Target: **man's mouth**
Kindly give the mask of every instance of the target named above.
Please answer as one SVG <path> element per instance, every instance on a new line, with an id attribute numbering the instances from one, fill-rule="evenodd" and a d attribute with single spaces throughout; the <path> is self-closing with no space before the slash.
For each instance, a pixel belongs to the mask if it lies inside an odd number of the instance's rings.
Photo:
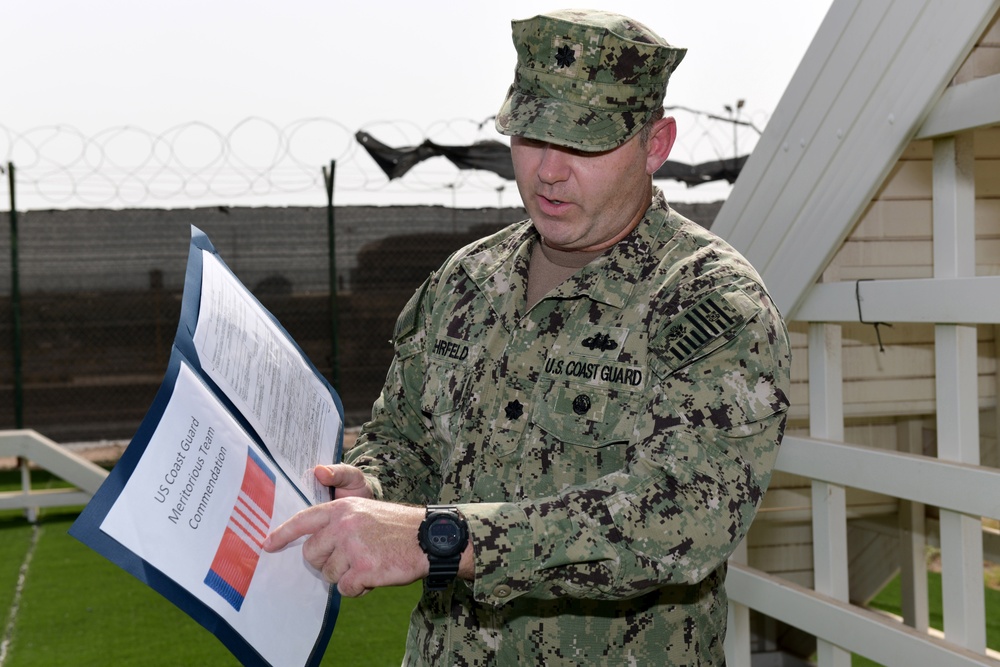
<path id="1" fill-rule="evenodd" d="M 541 209 L 546 215 L 557 216 L 562 216 L 571 204 L 565 200 L 547 197 L 543 195 L 539 195 L 538 201 Z"/>

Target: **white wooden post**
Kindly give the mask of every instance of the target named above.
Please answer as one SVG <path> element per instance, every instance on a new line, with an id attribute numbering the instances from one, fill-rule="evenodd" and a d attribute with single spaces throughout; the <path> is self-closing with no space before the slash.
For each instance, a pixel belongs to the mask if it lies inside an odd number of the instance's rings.
<path id="1" fill-rule="evenodd" d="M 924 504 L 907 500 L 900 500 L 899 507 L 901 600 L 902 614 L 905 623 L 919 631 L 926 632 L 929 626 L 929 611 L 926 554 L 926 521 Z M 918 419 L 907 419 L 897 424 L 897 439 L 899 443 L 899 450 L 914 454 L 922 454 L 922 422 Z"/>
<path id="2" fill-rule="evenodd" d="M 726 663 L 728 667 L 751 667 L 751 636 L 749 608 L 742 604 L 730 601 L 728 609 L 728 615 L 727 632 L 724 645 L 726 657 Z M 747 564 L 748 559 L 746 538 L 738 546 L 730 558 L 731 563 Z"/>
<path id="3" fill-rule="evenodd" d="M 30 463 L 28 459 L 24 457 L 18 457 L 17 461 L 20 471 L 22 490 L 26 498 L 31 492 L 31 484 Z M 30 505 L 25 507 L 25 514 L 29 523 L 36 523 L 38 519 L 39 507 Z"/>
<path id="4" fill-rule="evenodd" d="M 846 514 L 846 492 L 844 486 L 813 480 L 812 485 L 812 502 L 814 587 L 816 591 L 846 602 L 849 598 Z M 841 329 L 839 325 L 810 323 L 808 337 L 809 383 L 809 412 L 810 436 L 839 442 L 844 440 L 844 423 L 841 350 Z M 819 667 L 850 667 L 851 661 L 850 653 L 822 639 L 817 639 L 817 656 Z"/>
<path id="5" fill-rule="evenodd" d="M 992 327 L 994 346 L 995 365 L 994 370 L 994 399 L 993 422 L 993 436 L 992 447 L 986 452 L 985 460 L 981 461 L 981 465 L 988 465 L 994 467 L 1000 467 L 1000 326 L 996 325 Z"/>
<path id="6" fill-rule="evenodd" d="M 934 274 L 936 278 L 975 276 L 974 179 L 974 159 L 971 133 L 934 140 L 933 183 L 933 230 Z M 935 327 L 936 386 L 938 456 L 943 459 L 978 465 L 980 444 L 978 416 L 977 365 L 977 331 L 975 326 L 940 324 Z M 948 640 L 983 654 L 986 646 L 982 531 L 981 518 L 942 510 L 940 519 L 944 620 L 945 635 Z"/>

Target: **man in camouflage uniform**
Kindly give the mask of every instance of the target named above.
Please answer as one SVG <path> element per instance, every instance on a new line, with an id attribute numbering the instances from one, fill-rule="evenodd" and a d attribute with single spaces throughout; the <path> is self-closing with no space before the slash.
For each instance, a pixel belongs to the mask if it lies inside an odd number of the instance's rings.
<path id="1" fill-rule="evenodd" d="M 304 511 L 276 530 L 266 546 L 271 551 L 305 534 L 304 556 L 346 595 L 360 595 L 377 586 L 410 583 L 432 572 L 416 535 L 427 505 L 452 505 L 469 534 L 445 590 L 426 590 L 411 619 L 405 665 L 724 665 L 726 559 L 743 538 L 766 489 L 785 423 L 790 356 L 785 326 L 752 266 L 725 242 L 671 210 L 650 177 L 666 158 L 675 137 L 674 120 L 661 115 L 667 80 L 684 53 L 631 19 L 607 13 L 564 11 L 512 23 L 518 59 L 514 83 L 496 121 L 499 131 L 510 136 L 518 187 L 531 218 L 458 251 L 417 291 L 399 318 L 393 340 L 396 352 L 381 396 L 345 464 L 317 468 L 317 478 L 336 489 L 336 501 Z"/>

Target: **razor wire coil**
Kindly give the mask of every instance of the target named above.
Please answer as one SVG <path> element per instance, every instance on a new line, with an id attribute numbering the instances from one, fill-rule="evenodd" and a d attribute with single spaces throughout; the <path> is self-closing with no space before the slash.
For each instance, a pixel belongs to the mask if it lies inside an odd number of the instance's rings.
<path id="1" fill-rule="evenodd" d="M 225 131 L 200 121 L 183 122 L 157 132 L 133 125 L 115 126 L 88 135 L 72 125 L 61 124 L 16 130 L 0 123 L 0 159 L 16 166 L 19 207 L 36 208 L 51 206 L 72 208 L 195 205 L 254 201 L 271 202 L 306 200 L 318 205 L 325 188 L 321 168 L 333 161 L 337 162 L 335 190 L 380 204 L 385 198 L 432 193 L 457 203 L 458 195 L 501 196 L 514 185 L 489 171 L 459 169 L 445 160 L 430 160 L 400 179 L 389 181 L 355 139 L 356 131 L 331 118 L 309 117 L 281 125 L 260 117 L 247 117 Z M 732 157 L 751 148 L 758 135 L 744 129 L 737 135 L 734 123 L 713 115 L 676 106 L 669 112 L 678 118 L 680 132 L 671 158 L 690 163 Z M 437 121 L 423 127 L 406 120 L 375 121 L 360 128 L 391 146 L 415 146 L 427 139 L 440 144 L 460 144 L 498 138 L 491 120 L 454 119 Z M 734 121 L 755 129 L 754 121 Z"/>

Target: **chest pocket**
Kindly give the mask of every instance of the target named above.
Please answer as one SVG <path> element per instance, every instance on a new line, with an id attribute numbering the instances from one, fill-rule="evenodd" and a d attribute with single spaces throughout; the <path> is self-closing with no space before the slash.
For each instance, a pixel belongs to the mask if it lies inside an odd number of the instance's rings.
<path id="1" fill-rule="evenodd" d="M 620 389 L 561 380 L 546 379 L 539 383 L 540 401 L 547 408 L 537 411 L 535 422 L 539 428 L 561 441 L 589 448 L 601 448 L 613 444 L 627 443 L 631 438 L 637 411 L 643 408 L 643 398 L 635 392 Z"/>
<path id="2" fill-rule="evenodd" d="M 447 364 L 436 363 L 430 365 L 424 378 L 424 382 L 421 392 L 421 412 L 430 417 L 435 417 L 452 413 L 460 408 L 464 399 L 468 382 L 468 375 L 465 368 Z"/>
<path id="3" fill-rule="evenodd" d="M 428 366 L 421 392 L 420 406 L 423 413 L 433 423 L 437 438 L 444 444 L 452 446 L 457 442 L 464 415 L 462 408 L 466 401 L 470 375 L 466 367 L 444 363 L 433 363 Z"/>

